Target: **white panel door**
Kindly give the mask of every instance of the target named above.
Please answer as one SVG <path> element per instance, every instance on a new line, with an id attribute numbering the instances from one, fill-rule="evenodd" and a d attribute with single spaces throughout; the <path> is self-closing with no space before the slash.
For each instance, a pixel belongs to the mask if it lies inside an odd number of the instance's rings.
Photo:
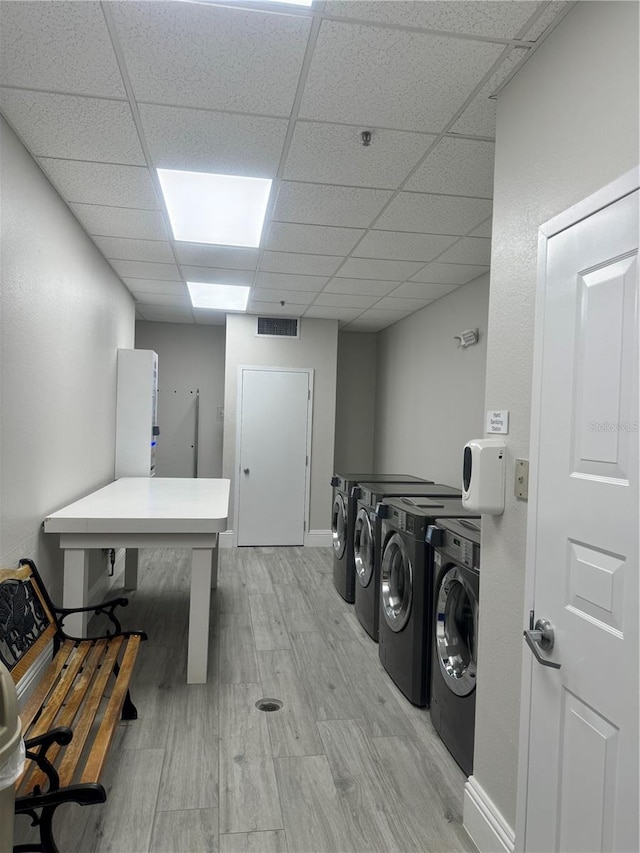
<path id="1" fill-rule="evenodd" d="M 310 370 L 275 370 L 255 368 L 240 368 L 240 435 L 239 446 L 237 540 L 239 546 L 303 545 L 304 541 L 311 407 Z"/>
<path id="2" fill-rule="evenodd" d="M 546 651 L 536 644 L 541 658 L 561 665 L 553 669 L 531 658 L 530 719 L 524 848 L 528 851 L 619 851 L 638 851 L 639 753 L 638 506 L 638 194 L 636 190 L 548 238 L 543 279 L 544 306 L 535 344 L 541 348 L 537 427 L 533 431 L 538 448 L 535 472 L 537 499 L 529 517 L 533 547 L 535 620 L 549 620 L 555 633 L 555 645 Z"/>

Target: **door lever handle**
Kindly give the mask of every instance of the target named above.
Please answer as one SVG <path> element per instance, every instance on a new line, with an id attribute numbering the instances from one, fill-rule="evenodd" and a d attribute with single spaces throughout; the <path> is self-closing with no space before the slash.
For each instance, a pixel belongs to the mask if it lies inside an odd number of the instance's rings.
<path id="1" fill-rule="evenodd" d="M 552 625 L 548 620 L 540 619 L 536 623 L 534 629 L 524 630 L 524 637 L 527 644 L 540 664 L 551 668 L 560 669 L 562 665 L 544 658 L 540 653 L 540 649 L 546 652 L 550 652 L 553 648 L 555 641 L 555 633 Z"/>

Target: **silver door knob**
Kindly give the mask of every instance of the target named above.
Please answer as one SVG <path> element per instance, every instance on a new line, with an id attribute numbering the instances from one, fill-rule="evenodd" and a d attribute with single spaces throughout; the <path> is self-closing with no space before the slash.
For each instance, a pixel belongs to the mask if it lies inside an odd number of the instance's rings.
<path id="1" fill-rule="evenodd" d="M 553 648 L 555 641 L 555 633 L 552 625 L 548 620 L 540 619 L 535 624 L 535 628 L 524 631 L 524 636 L 527 643 L 534 655 L 536 659 L 541 665 L 553 668 L 560 669 L 561 665 L 545 658 L 540 653 L 540 649 L 546 652 L 550 652 Z"/>
<path id="2" fill-rule="evenodd" d="M 250 469 L 247 467 L 248 468 L 244 468 L 243 471 L 244 474 L 247 475 L 250 473 Z"/>

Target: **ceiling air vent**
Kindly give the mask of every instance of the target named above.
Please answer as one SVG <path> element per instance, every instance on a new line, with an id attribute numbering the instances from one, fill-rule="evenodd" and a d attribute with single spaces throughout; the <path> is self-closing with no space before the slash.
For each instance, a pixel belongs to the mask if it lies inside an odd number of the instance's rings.
<path id="1" fill-rule="evenodd" d="M 299 338 L 298 318 L 263 317 L 259 316 L 257 319 L 257 336 Z"/>

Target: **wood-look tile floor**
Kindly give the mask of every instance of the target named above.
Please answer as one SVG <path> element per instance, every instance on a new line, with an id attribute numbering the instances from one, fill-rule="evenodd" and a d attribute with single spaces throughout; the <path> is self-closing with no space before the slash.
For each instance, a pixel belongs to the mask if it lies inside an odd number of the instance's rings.
<path id="1" fill-rule="evenodd" d="M 140 719 L 120 725 L 103 782 L 109 795 L 106 804 L 84 807 L 65 805 L 56 812 L 56 835 L 62 853 L 211 853 L 329 853 L 422 851 L 426 853 L 471 853 L 476 849 L 462 827 L 463 775 L 431 727 L 428 711 L 414 707 L 398 692 L 378 661 L 377 648 L 357 622 L 352 606 L 343 601 L 332 586 L 332 549 L 296 548 L 246 548 L 221 550 L 218 588 L 212 597 L 209 679 L 206 685 L 186 685 L 186 644 L 189 595 L 189 552 L 173 550 L 142 551 L 139 588 L 131 595 L 125 626 L 146 629 L 150 640 L 142 646 L 131 691 Z M 284 704 L 280 711 L 265 714 L 254 706 L 260 698 L 277 698 Z M 16 842 L 33 836 L 26 818 L 16 819 Z"/>

